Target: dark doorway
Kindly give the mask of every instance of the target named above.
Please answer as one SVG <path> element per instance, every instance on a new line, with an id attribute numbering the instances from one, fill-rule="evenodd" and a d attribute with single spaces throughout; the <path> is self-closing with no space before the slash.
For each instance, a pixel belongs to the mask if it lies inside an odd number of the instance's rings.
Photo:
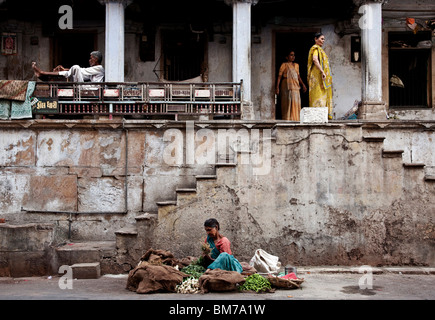
<path id="1" fill-rule="evenodd" d="M 97 33 L 91 32 L 81 32 L 79 33 L 64 33 L 56 35 L 53 40 L 53 67 L 60 65 L 64 66 L 65 68 L 69 68 L 74 65 L 79 65 L 82 67 L 89 67 L 89 60 L 91 52 L 98 49 L 95 46 Z M 104 59 L 103 64 L 104 66 Z"/>
<path id="2" fill-rule="evenodd" d="M 276 75 L 274 83 L 276 87 L 276 81 L 281 64 L 286 61 L 286 57 L 290 51 L 295 51 L 295 62 L 299 64 L 300 74 L 303 81 L 308 88 L 307 77 L 307 70 L 308 54 L 311 47 L 314 43 L 314 35 L 317 30 L 309 31 L 310 32 L 304 31 L 282 32 L 276 33 L 275 38 L 275 75 Z M 308 97 L 308 89 L 305 94 L 301 89 L 301 98 L 302 108 L 307 107 L 309 102 Z M 276 119 L 282 119 L 280 100 L 279 95 L 276 100 Z"/>
<path id="3" fill-rule="evenodd" d="M 180 81 L 190 79 L 198 76 L 203 72 L 205 51 L 206 35 L 205 33 L 196 33 L 189 31 L 167 31 L 163 33 L 163 65 L 164 79 L 172 81 Z"/>
<path id="4" fill-rule="evenodd" d="M 431 32 L 420 31 L 416 34 L 409 32 L 389 32 L 389 77 L 390 81 L 389 92 L 389 103 L 391 108 L 426 108 L 431 106 L 431 90 L 432 84 L 430 79 L 432 42 L 431 41 Z M 423 45 L 428 42 L 430 46 Z"/>

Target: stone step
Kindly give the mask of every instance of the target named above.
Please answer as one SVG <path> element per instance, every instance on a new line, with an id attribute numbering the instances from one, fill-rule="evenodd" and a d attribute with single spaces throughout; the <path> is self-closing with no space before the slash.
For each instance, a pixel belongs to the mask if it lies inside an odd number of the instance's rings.
<path id="1" fill-rule="evenodd" d="M 190 202 L 195 199 L 197 193 L 197 189 L 195 188 L 178 188 L 176 189 L 177 197 L 177 205 L 180 206 Z"/>
<path id="2" fill-rule="evenodd" d="M 72 271 L 72 275 L 74 279 L 96 279 L 100 278 L 101 274 L 100 262 L 95 262 L 91 263 L 78 263 L 71 266 Z"/>
<path id="3" fill-rule="evenodd" d="M 122 235 L 131 236 L 135 236 L 137 235 L 137 231 L 136 227 L 132 226 L 129 226 L 122 228 L 116 231 L 115 230 L 115 235 L 117 235 L 124 236 Z"/>
<path id="4" fill-rule="evenodd" d="M 386 138 L 382 136 L 363 136 L 363 141 L 370 142 L 384 142 L 384 141 Z"/>
<path id="5" fill-rule="evenodd" d="M 404 150 L 387 150 L 383 149 L 382 152 L 382 157 L 385 158 L 402 158 L 402 154 L 404 153 Z"/>
<path id="6" fill-rule="evenodd" d="M 137 241 L 138 243 L 138 233 L 137 226 L 128 226 L 118 230 L 115 232 L 116 238 L 116 243 L 117 253 L 120 254 L 124 254 L 128 252 L 129 248 L 134 247 L 136 243 Z"/>
<path id="7" fill-rule="evenodd" d="M 166 206 L 172 206 L 177 204 L 177 201 L 175 200 L 170 200 L 166 201 L 162 201 L 156 202 L 157 205 L 161 207 Z"/>
<path id="8" fill-rule="evenodd" d="M 196 188 L 177 188 L 176 191 L 178 193 L 196 193 L 197 189 L 196 191 Z"/>
<path id="9" fill-rule="evenodd" d="M 145 212 L 145 213 L 135 217 L 136 222 L 137 224 L 144 223 L 148 223 L 151 221 L 158 219 L 158 213 L 156 212 Z"/>
<path id="10" fill-rule="evenodd" d="M 0 223 L 0 277 L 11 277 L 42 276 L 52 273 L 50 258 L 51 245 L 55 240 L 55 224 L 51 223 L 34 223 L 12 224 L 7 222 L 5 223 Z"/>
<path id="11" fill-rule="evenodd" d="M 158 222 L 158 212 L 147 212 L 134 218 L 136 219 L 136 226 L 138 234 L 137 238 L 138 242 L 135 246 L 142 248 L 145 250 L 152 246 L 153 236 L 154 230 Z"/>
<path id="12" fill-rule="evenodd" d="M 194 177 L 198 180 L 213 180 L 217 179 L 217 176 L 215 175 L 197 175 Z"/>
<path id="13" fill-rule="evenodd" d="M 204 189 L 216 183 L 217 181 L 217 175 L 196 175 L 195 177 L 197 182 L 196 186 L 197 190 L 197 193 L 199 193 Z"/>
<path id="14" fill-rule="evenodd" d="M 57 271 L 61 265 L 71 266 L 76 264 L 85 263 L 91 263 L 100 262 L 101 274 L 110 273 L 117 273 L 117 271 L 111 263 L 111 258 L 115 258 L 117 253 L 116 246 L 116 241 L 91 241 L 87 242 L 70 242 L 55 248 L 56 256 Z"/>
<path id="15" fill-rule="evenodd" d="M 409 169 L 416 168 L 424 168 L 425 166 L 425 164 L 423 163 L 403 163 L 403 166 L 406 168 L 411 168 Z"/>
<path id="16" fill-rule="evenodd" d="M 233 167 L 237 166 L 237 163 L 231 162 L 219 162 L 221 163 L 217 163 L 216 162 L 215 167 Z"/>
<path id="17" fill-rule="evenodd" d="M 171 200 L 167 201 L 161 201 L 156 203 L 158 207 L 158 216 L 159 218 L 163 216 L 165 216 L 174 209 L 177 205 L 177 201 L 175 200 Z"/>
<path id="18" fill-rule="evenodd" d="M 216 169 L 217 181 L 218 184 L 224 184 L 228 183 L 228 179 L 233 179 L 237 165 L 237 163 L 217 163 L 215 166 Z"/>
<path id="19" fill-rule="evenodd" d="M 0 242 L 1 246 L 0 251 L 4 252 L 8 251 L 13 252 L 43 251 L 54 241 L 55 235 L 55 224 L 51 223 L 26 223 L 22 224 L 0 223 Z M 22 239 L 26 239 L 26 241 L 22 241 Z"/>

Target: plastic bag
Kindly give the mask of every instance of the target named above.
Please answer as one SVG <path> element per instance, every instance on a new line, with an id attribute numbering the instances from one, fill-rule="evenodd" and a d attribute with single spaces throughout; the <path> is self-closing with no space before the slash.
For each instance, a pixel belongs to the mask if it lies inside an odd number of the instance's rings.
<path id="1" fill-rule="evenodd" d="M 263 273 L 273 273 L 278 272 L 281 266 L 281 263 L 279 262 L 279 258 L 268 253 L 262 249 L 257 249 L 254 255 L 251 259 L 250 261 L 250 265 L 255 268 L 258 272 Z"/>

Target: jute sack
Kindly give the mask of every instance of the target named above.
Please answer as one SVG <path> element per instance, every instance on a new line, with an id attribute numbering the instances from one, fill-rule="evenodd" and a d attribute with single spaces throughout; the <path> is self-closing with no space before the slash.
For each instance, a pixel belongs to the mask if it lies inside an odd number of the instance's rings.
<path id="1" fill-rule="evenodd" d="M 229 271 L 218 269 L 213 269 L 205 272 L 199 279 L 199 284 L 200 288 L 203 293 L 212 292 L 232 291 L 237 289 L 237 287 L 245 282 L 245 277 L 236 271 Z"/>
<path id="2" fill-rule="evenodd" d="M 175 286 L 182 282 L 184 278 L 188 277 L 189 275 L 177 270 L 173 267 L 165 265 L 155 265 L 143 260 L 137 267 L 129 272 L 126 289 L 142 294 L 160 292 L 176 292 Z"/>

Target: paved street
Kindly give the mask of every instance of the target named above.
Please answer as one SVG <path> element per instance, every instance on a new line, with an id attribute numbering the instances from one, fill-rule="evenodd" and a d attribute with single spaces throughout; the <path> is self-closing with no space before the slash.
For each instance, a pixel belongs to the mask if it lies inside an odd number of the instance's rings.
<path id="1" fill-rule="evenodd" d="M 0 278 L 0 300 L 8 300 L 8 307 L 20 311 L 20 315 L 34 316 L 35 310 L 42 310 L 58 317 L 76 319 L 83 316 L 112 317 L 120 311 L 128 313 L 130 317 L 142 317 L 148 315 L 162 319 L 265 319 L 297 317 L 333 315 L 334 319 L 349 319 L 352 315 L 369 314 L 389 318 L 402 317 L 406 314 L 425 317 L 432 310 L 435 297 L 435 268 L 406 268 L 374 269 L 368 278 L 366 273 L 363 274 L 352 268 L 298 268 L 298 276 L 305 279 L 301 289 L 283 290 L 263 294 L 234 292 L 198 294 L 179 294 L 171 293 L 137 294 L 126 289 L 127 275 L 105 275 L 95 280 L 73 279 L 71 288 L 61 288 L 61 276 L 21 278 Z M 375 301 L 388 301 L 394 301 L 394 305 L 388 304 L 382 307 Z M 412 300 L 419 305 L 411 305 L 405 300 Z M 361 286 L 372 284 L 371 287 L 362 290 Z"/>
<path id="2" fill-rule="evenodd" d="M 266 293 L 262 294 L 233 292 L 197 294 L 180 294 L 170 293 L 138 294 L 126 289 L 127 275 L 105 275 L 97 279 L 73 279 L 71 288 L 62 288 L 59 284 L 61 277 L 0 278 L 0 299 L 5 300 L 140 300 L 180 300 L 184 301 L 197 300 L 282 300 L 286 301 L 301 300 L 435 300 L 435 268 L 407 268 L 373 269 L 372 280 L 372 288 L 370 289 L 367 275 L 350 268 L 298 268 L 298 276 L 305 279 L 301 289 L 283 290 L 277 290 L 273 293 Z"/>

